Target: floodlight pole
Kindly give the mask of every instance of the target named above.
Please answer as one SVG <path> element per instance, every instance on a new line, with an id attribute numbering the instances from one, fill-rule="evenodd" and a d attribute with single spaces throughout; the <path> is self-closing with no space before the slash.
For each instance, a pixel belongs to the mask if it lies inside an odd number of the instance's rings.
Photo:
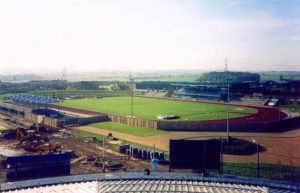
<path id="1" fill-rule="evenodd" d="M 227 139 L 227 143 L 229 143 L 229 137 L 230 139 L 229 132 L 229 103 L 230 95 L 229 91 L 230 93 L 229 88 L 229 77 L 228 70 L 227 61 L 227 57 L 225 60 L 225 68 L 227 79 L 227 118 L 226 123 Z"/>
<path id="2" fill-rule="evenodd" d="M 103 137 L 102 141 L 103 145 L 102 143 L 103 147 L 102 154 L 103 158 L 102 169 L 103 169 L 103 173 L 105 173 L 105 138 Z"/>
<path id="3" fill-rule="evenodd" d="M 58 109 L 58 114 L 60 111 L 60 106 L 59 99 L 57 97 Z"/>
<path id="4" fill-rule="evenodd" d="M 258 141 L 257 141 L 254 139 L 251 141 L 256 144 L 257 152 L 257 178 L 261 177 L 260 176 L 260 156 L 259 149 L 259 145 Z"/>
<path id="5" fill-rule="evenodd" d="M 261 177 L 260 176 L 260 157 L 259 146 L 258 141 L 256 145 L 257 145 L 257 178 Z"/>
<path id="6" fill-rule="evenodd" d="M 133 80 L 132 76 L 130 76 L 131 88 L 131 116 L 133 119 L 133 103 L 134 89 L 133 91 L 134 87 L 133 89 L 134 85 L 134 78 Z"/>

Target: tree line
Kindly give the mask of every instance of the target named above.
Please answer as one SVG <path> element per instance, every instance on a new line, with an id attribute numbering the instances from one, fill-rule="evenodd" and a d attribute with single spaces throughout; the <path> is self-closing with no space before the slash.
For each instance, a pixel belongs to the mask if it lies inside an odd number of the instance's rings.
<path id="1" fill-rule="evenodd" d="M 17 82 L 1 82 L 0 80 L 0 94 L 13 93 L 22 93 L 34 91 L 51 90 L 67 90 L 65 89 L 72 90 L 118 90 L 129 90 L 129 83 L 116 81 L 86 81 L 72 82 L 68 82 L 65 80 L 34 80 L 36 81 L 21 82 L 15 83 Z"/>
<path id="2" fill-rule="evenodd" d="M 202 74 L 202 76 L 197 79 L 198 82 L 205 83 L 226 83 L 228 78 L 230 83 L 242 82 L 249 81 L 256 82 L 260 82 L 260 76 L 258 73 L 240 72 L 231 72 L 227 71 L 229 72 L 210 72 Z"/>

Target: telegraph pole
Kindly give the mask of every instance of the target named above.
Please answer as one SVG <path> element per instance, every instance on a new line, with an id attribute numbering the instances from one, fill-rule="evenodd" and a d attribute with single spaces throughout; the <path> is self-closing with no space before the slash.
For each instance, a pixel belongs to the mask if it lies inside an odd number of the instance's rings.
<path id="1" fill-rule="evenodd" d="M 227 57 L 225 60 L 225 70 L 227 78 L 226 77 L 227 81 L 227 118 L 226 123 L 227 139 L 227 143 L 229 143 L 229 136 L 230 138 L 229 133 L 229 102 L 230 98 L 229 87 L 229 74 L 228 70 Z"/>

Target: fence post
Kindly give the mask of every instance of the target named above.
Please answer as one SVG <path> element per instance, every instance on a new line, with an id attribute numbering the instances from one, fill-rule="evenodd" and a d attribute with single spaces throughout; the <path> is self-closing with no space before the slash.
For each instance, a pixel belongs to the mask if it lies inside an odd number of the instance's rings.
<path id="1" fill-rule="evenodd" d="M 220 161 L 219 174 L 223 174 L 224 173 L 223 170 L 224 170 L 223 167 L 223 145 L 221 135 L 219 139 L 220 141 Z"/>
<path id="2" fill-rule="evenodd" d="M 294 180 L 294 175 L 293 162 L 294 161 L 290 160 L 291 164 L 290 168 L 291 174 L 292 179 Z"/>
<path id="3" fill-rule="evenodd" d="M 280 176 L 279 174 L 280 172 L 279 173 L 280 165 L 280 160 L 278 160 L 277 165 L 277 176 L 279 180 Z"/>

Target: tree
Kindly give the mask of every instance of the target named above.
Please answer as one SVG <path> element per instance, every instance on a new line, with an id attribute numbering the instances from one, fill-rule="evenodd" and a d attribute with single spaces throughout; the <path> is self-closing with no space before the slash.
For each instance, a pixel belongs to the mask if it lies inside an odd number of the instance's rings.
<path id="1" fill-rule="evenodd" d="M 251 81 L 255 82 L 259 82 L 260 80 L 260 76 L 258 73 L 240 72 L 211 72 L 207 73 L 204 73 L 198 80 L 198 82 L 207 83 L 226 83 L 227 81 L 228 78 L 230 82 L 230 83 L 239 82 Z"/>

